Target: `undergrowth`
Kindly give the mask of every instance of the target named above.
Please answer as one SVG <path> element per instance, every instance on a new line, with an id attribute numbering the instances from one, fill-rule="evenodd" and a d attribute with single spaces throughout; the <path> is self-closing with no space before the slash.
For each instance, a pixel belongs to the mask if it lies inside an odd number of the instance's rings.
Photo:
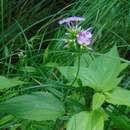
<path id="1" fill-rule="evenodd" d="M 120 83 L 121 87 L 129 90 L 130 82 L 129 65 L 130 47 L 129 42 L 130 44 L 130 2 L 126 0 L 66 0 L 62 1 L 54 0 L 0 0 L 0 67 L 0 98 L 1 104 L 15 98 L 20 97 L 18 106 L 16 105 L 16 110 L 7 105 L 6 108 L 10 108 L 10 112 L 3 112 L 0 108 L 0 129 L 5 130 L 66 130 L 68 125 L 67 123 L 71 116 L 84 110 L 89 109 L 94 91 L 92 88 L 76 87 L 75 84 L 67 84 L 67 80 L 64 75 L 62 75 L 58 67 L 65 66 L 73 66 L 77 55 L 88 54 L 88 51 L 84 50 L 82 51 L 65 48 L 65 37 L 66 29 L 58 24 L 58 21 L 64 18 L 72 16 L 81 16 L 85 18 L 81 25 L 84 28 L 92 27 L 93 39 L 93 43 L 92 47 L 93 51 L 89 51 L 89 54 L 93 57 L 103 56 L 106 53 L 116 44 L 120 57 L 120 61 L 128 64 L 128 67 L 120 73 L 122 79 Z M 130 130 L 129 107 L 109 104 L 110 103 L 104 103 L 103 107 L 108 115 L 104 126 L 104 130 Z M 39 113 L 37 117 L 37 110 L 32 110 L 32 117 L 30 112 L 27 116 L 25 111 L 29 111 L 24 106 L 26 103 L 33 107 L 35 103 L 40 107 L 40 105 L 48 107 L 49 112 L 43 111 L 46 115 Z M 47 104 L 49 101 L 54 105 L 54 110 L 51 106 L 52 112 Z M 59 104 L 64 104 L 65 110 L 60 110 Z M 43 98 L 40 96 L 41 94 L 46 92 Z M 46 101 L 42 105 L 42 102 L 45 97 Z M 38 95 L 38 102 L 34 96 Z M 60 111 L 62 116 L 58 117 L 57 113 L 60 115 Z M 53 119 L 55 115 L 59 118 Z M 89 98 L 84 100 L 84 96 Z M 80 130 L 77 128 L 73 129 L 71 130 Z M 22 103 L 20 105 L 20 101 L 25 101 Z M 85 102 L 86 106 L 82 104 Z M 24 118 L 24 111 L 26 116 Z M 21 97 L 25 95 L 27 97 Z"/>

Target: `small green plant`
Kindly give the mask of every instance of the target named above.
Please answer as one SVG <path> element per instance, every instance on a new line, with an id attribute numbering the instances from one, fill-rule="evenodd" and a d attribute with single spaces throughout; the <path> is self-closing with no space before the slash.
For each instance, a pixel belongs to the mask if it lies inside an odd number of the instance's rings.
<path id="1" fill-rule="evenodd" d="M 70 66 L 59 66 L 58 68 L 61 73 L 67 80 L 67 85 L 71 85 L 71 84 L 75 79 L 74 85 L 76 87 L 84 88 L 88 88 L 89 87 L 93 89 L 93 97 L 90 110 L 88 111 L 84 111 L 78 114 L 72 116 L 72 117 L 69 122 L 68 129 L 66 130 L 82 130 L 80 129 L 87 130 L 103 130 L 104 122 L 106 118 L 104 117 L 106 116 L 105 109 L 111 105 L 109 104 L 118 105 L 125 105 L 130 106 L 130 91 L 127 90 L 119 86 L 122 78 L 119 74 L 127 67 L 127 63 L 121 63 L 119 58 L 117 50 L 115 45 L 109 52 L 100 56 L 96 57 L 89 63 L 88 54 L 82 54 L 81 56 L 81 60 L 82 58 L 85 60 L 83 57 L 86 57 L 86 65 L 81 62 L 79 68 L 78 72 L 78 76 L 77 74 L 77 67 L 76 65 Z M 104 107 L 106 108 L 102 107 L 102 106 L 107 103 L 109 103 Z M 76 74 L 77 76 L 77 77 L 75 81 Z M 86 98 L 90 98 L 88 97 L 83 97 Z M 78 122 L 82 122 L 83 123 L 78 123 Z M 80 79 L 80 83 L 78 82 Z M 91 96 L 91 92 L 90 95 L 88 96 Z"/>

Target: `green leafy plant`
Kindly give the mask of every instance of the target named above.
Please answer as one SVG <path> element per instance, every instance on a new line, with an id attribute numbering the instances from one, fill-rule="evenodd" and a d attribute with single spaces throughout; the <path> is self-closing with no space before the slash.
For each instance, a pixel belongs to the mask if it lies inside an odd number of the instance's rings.
<path id="1" fill-rule="evenodd" d="M 104 130 L 130 130 L 130 123 L 129 114 L 130 110 L 129 103 L 129 90 L 130 80 L 129 67 L 125 69 L 130 62 L 124 59 L 129 59 L 129 44 L 130 40 L 129 36 L 130 32 L 130 2 L 126 0 L 60 0 L 1 0 L 0 3 L 0 56 L 0 130 L 64 130 L 69 129 L 73 130 L 96 129 L 101 130 L 104 125 Z M 79 23 L 79 20 L 73 24 L 67 25 L 67 28 L 58 27 L 58 22 L 61 18 L 71 16 L 79 16 L 83 15 L 82 23 Z M 119 57 L 116 48 L 115 50 L 116 56 L 112 51 L 108 52 L 114 54 L 99 54 L 107 51 L 116 43 L 122 58 Z M 90 31 L 89 34 L 89 38 L 84 38 L 85 31 Z M 69 33 L 65 33 L 68 29 Z M 72 30 L 68 27 L 73 27 Z M 109 68 L 106 71 L 105 67 Z M 76 24 L 79 26 L 72 26 Z M 121 60 L 125 62 L 120 62 Z"/>
<path id="2" fill-rule="evenodd" d="M 69 121 L 68 130 L 82 130 L 80 129 L 89 130 L 103 130 L 103 122 L 105 119 L 105 111 L 102 106 L 103 104 L 107 103 L 115 105 L 125 105 L 130 106 L 130 91 L 120 87 L 120 83 L 122 78 L 120 74 L 128 65 L 127 63 L 121 63 L 121 62 L 116 46 L 114 46 L 110 51 L 105 54 L 103 54 L 100 56 L 94 58 L 89 64 L 90 65 L 87 64 L 85 65 L 89 67 L 82 66 L 82 62 L 80 62 L 78 73 L 78 75 L 77 72 L 77 68 L 76 64 L 73 66 L 64 66 L 60 67 L 60 65 L 58 68 L 62 75 L 66 78 L 68 82 L 67 84 L 71 84 L 74 80 L 77 87 L 89 87 L 93 89 L 94 91 L 91 108 L 91 112 L 82 112 L 79 114 L 74 115 Z M 82 85 L 78 84 L 78 80 L 80 80 Z M 79 121 L 79 122 L 83 122 L 81 124 L 75 123 Z M 76 75 L 77 75 L 77 79 L 75 80 Z M 95 121 L 93 125 L 93 120 Z M 82 55 L 81 53 L 81 57 L 82 59 Z M 101 115 L 101 119 L 100 121 L 100 117 Z M 89 122 L 88 124 L 85 122 Z M 90 127 L 88 126 L 91 125 Z"/>

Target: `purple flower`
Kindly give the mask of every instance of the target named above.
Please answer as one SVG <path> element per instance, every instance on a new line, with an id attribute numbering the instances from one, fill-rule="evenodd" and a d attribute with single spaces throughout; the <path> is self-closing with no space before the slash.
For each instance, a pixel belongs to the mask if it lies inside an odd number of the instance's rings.
<path id="1" fill-rule="evenodd" d="M 59 22 L 60 26 L 62 24 L 68 24 L 74 22 L 84 21 L 85 19 L 83 17 L 77 16 L 71 16 L 73 17 L 69 17 L 61 20 Z"/>
<path id="2" fill-rule="evenodd" d="M 81 45 L 90 45 L 92 42 L 92 35 L 91 30 L 90 32 L 88 28 L 87 30 L 79 32 L 77 35 L 77 42 Z"/>

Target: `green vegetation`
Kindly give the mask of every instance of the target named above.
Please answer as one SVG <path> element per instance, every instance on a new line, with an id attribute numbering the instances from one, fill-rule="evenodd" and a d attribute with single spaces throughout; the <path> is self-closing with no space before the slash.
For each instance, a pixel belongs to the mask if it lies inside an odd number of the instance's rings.
<path id="1" fill-rule="evenodd" d="M 130 0 L 57 0 L 0 0 L 0 72 L 0 129 L 3 130 L 117 130 L 130 130 L 130 77 L 129 71 L 130 65 L 130 17 Z M 92 44 L 90 48 L 81 47 L 74 41 L 77 47 L 72 47 L 66 48 L 66 37 L 65 35 L 67 31 L 65 27 L 58 24 L 58 21 L 69 16 L 81 16 L 86 19 L 79 24 L 86 30 L 87 28 L 92 27 Z M 75 38 L 76 35 L 72 33 L 71 38 Z"/>

